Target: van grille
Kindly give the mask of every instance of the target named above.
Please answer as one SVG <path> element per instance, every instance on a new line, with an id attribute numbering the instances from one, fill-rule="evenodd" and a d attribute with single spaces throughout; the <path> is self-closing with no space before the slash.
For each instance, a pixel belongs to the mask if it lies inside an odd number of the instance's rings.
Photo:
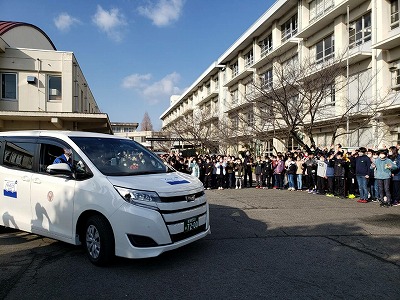
<path id="1" fill-rule="evenodd" d="M 160 197 L 161 201 L 162 202 L 166 203 L 177 202 L 186 202 L 188 201 L 188 197 L 193 196 L 194 196 L 194 198 L 193 200 L 203 196 L 205 194 L 204 191 L 200 191 L 202 192 L 198 192 L 198 193 L 181 196 L 167 197 Z"/>

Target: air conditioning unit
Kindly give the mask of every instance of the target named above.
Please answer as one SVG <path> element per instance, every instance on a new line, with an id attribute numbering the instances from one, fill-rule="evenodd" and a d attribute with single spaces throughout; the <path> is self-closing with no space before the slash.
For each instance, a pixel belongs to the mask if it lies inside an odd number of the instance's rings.
<path id="1" fill-rule="evenodd" d="M 398 64 L 394 62 L 395 63 L 390 63 L 389 66 L 389 70 L 393 71 L 397 69 L 398 69 Z"/>
<path id="2" fill-rule="evenodd" d="M 60 91 L 57 89 L 50 89 L 50 96 L 60 96 Z"/>

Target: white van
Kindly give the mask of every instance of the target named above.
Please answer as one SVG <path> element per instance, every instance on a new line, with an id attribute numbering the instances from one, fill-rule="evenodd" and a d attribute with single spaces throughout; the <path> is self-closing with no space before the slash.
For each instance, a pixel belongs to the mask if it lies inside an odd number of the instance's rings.
<path id="1" fill-rule="evenodd" d="M 83 244 L 91 262 L 98 265 L 107 264 L 114 255 L 129 258 L 143 258 L 157 256 L 166 251 L 175 249 L 204 237 L 210 233 L 208 205 L 202 184 L 198 179 L 186 174 L 180 173 L 168 166 L 156 155 L 132 140 L 109 135 L 85 132 L 43 131 L 0 132 L 0 181 L 3 186 L 3 192 L 0 196 L 0 225 L 38 234 L 73 244 Z"/>

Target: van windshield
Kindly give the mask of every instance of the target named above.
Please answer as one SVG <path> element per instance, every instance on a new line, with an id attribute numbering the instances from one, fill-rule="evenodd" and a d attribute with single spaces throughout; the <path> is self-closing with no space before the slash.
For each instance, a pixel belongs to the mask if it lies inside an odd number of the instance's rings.
<path id="1" fill-rule="evenodd" d="M 126 139 L 107 138 L 87 137 L 70 137 L 88 157 L 98 169 L 101 172 L 105 175 L 112 176 L 123 176 L 160 173 L 173 172 L 159 157 L 135 141 Z"/>

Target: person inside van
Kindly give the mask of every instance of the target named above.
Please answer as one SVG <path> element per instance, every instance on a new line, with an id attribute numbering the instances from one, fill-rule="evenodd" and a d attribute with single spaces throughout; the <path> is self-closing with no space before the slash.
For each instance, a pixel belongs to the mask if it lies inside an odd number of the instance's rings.
<path id="1" fill-rule="evenodd" d="M 53 163 L 54 164 L 63 163 L 67 163 L 72 169 L 72 151 L 73 150 L 64 148 L 64 153 L 56 158 Z"/>

